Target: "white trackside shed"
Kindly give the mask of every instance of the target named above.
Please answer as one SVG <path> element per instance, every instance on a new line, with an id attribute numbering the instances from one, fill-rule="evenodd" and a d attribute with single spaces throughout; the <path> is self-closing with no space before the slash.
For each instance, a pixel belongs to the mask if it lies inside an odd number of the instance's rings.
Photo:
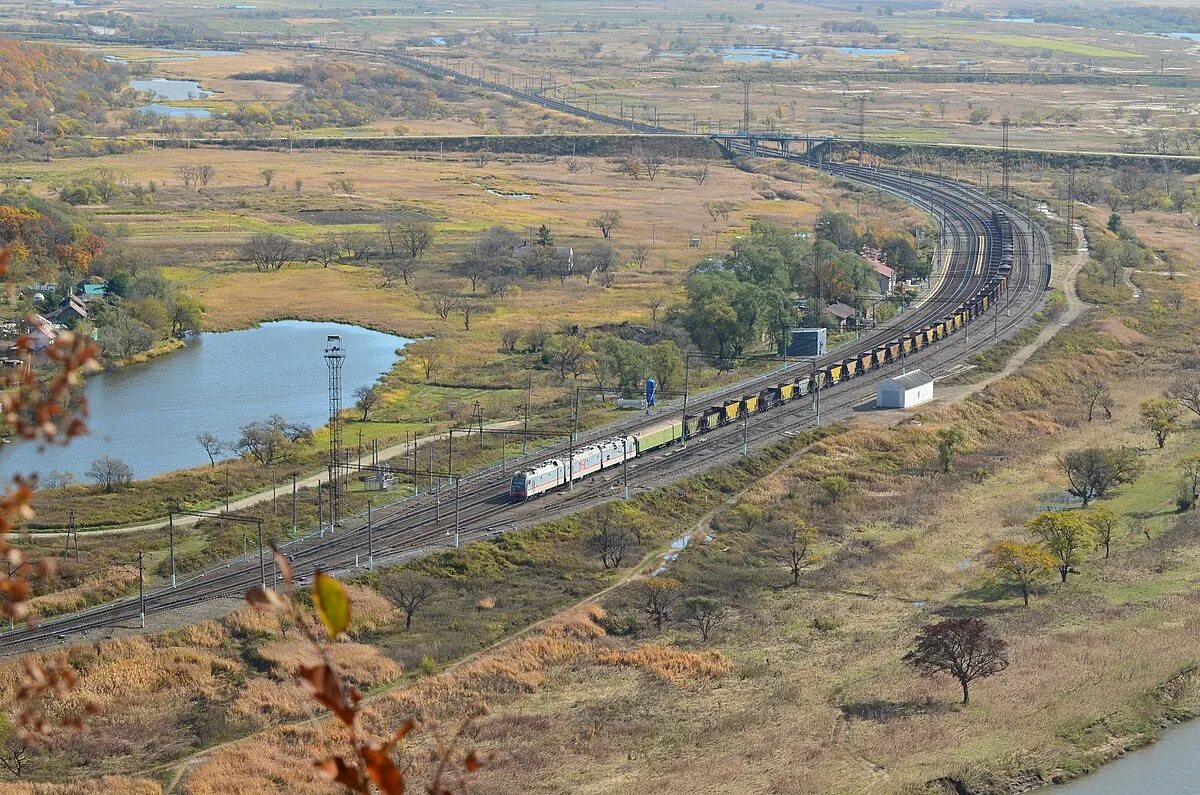
<path id="1" fill-rule="evenodd" d="M 933 400 L 933 378 L 918 368 L 903 375 L 883 380 L 877 388 L 877 408 L 908 408 Z"/>

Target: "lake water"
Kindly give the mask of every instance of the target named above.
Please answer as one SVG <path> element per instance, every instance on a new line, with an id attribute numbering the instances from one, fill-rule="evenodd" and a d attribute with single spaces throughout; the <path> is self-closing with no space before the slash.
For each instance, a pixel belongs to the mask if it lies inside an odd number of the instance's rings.
<path id="1" fill-rule="evenodd" d="M 989 22 L 1011 23 L 1018 24 L 1036 24 L 1037 20 L 1031 17 L 993 17 L 988 19 Z"/>
<path id="2" fill-rule="evenodd" d="M 730 46 L 717 50 L 722 54 L 725 61 L 744 63 L 768 62 L 781 60 L 786 61 L 796 60 L 801 57 L 800 53 L 779 48 L 752 46 Z"/>
<path id="3" fill-rule="evenodd" d="M 136 108 L 139 111 L 155 115 L 164 116 L 175 118 L 208 118 L 212 117 L 212 113 L 208 110 L 201 108 L 178 107 L 154 103 L 143 105 Z"/>
<path id="4" fill-rule="evenodd" d="M 1170 38 L 1194 41 L 1200 42 L 1200 33 L 1182 32 L 1173 32 L 1168 34 L 1167 34 Z"/>
<path id="5" fill-rule="evenodd" d="M 70 445 L 38 451 L 33 444 L 17 443 L 0 447 L 0 476 L 7 480 L 12 473 L 71 471 L 80 479 L 92 461 L 104 453 L 128 462 L 139 479 L 208 462 L 195 436 L 206 431 L 228 441 L 236 438 L 240 426 L 278 414 L 290 421 L 301 421 L 319 427 L 328 421 L 327 370 L 323 355 L 327 334 L 340 334 L 347 353 L 343 368 L 343 402 L 348 406 L 357 387 L 370 384 L 392 367 L 407 339 L 351 325 L 280 320 L 247 330 L 195 335 L 184 348 L 142 364 L 96 375 L 85 387 L 91 413 L 89 435 L 73 440 Z"/>
<path id="6" fill-rule="evenodd" d="M 142 92 L 152 92 L 160 98 L 175 101 L 207 98 L 213 93 L 202 89 L 197 81 L 177 79 L 156 78 L 136 79 L 130 81 L 132 87 L 136 90 Z"/>
<path id="7" fill-rule="evenodd" d="M 847 46 L 833 48 L 842 53 L 853 56 L 881 56 L 902 54 L 904 51 L 900 49 L 890 48 L 878 48 Z"/>
<path id="8" fill-rule="evenodd" d="M 1106 765 L 1089 775 L 1062 786 L 1047 787 L 1037 791 L 1048 795 L 1126 795 L 1130 793 L 1153 793 L 1157 795 L 1192 795 L 1200 791 L 1200 722 L 1194 721 L 1164 730 L 1158 742 Z"/>

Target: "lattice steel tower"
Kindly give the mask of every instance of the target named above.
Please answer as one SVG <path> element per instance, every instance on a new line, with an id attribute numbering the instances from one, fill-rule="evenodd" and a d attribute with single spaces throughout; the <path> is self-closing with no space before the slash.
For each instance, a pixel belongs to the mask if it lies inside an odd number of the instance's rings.
<path id="1" fill-rule="evenodd" d="M 329 335 L 324 353 L 328 371 L 329 425 L 330 432 L 329 461 L 329 494 L 331 527 L 337 525 L 340 520 L 343 500 L 343 485 L 344 469 L 343 465 L 344 449 L 342 442 L 342 367 L 346 353 L 342 345 L 341 337 L 337 335 Z"/>

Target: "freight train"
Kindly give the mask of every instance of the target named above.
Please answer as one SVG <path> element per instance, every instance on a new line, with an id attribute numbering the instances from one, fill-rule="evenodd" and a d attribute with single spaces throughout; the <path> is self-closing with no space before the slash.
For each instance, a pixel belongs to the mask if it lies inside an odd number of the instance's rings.
<path id="1" fill-rule="evenodd" d="M 510 484 L 509 497 L 519 500 L 526 500 L 653 451 L 734 423 L 743 418 L 814 394 L 817 390 L 829 388 L 900 360 L 954 333 L 992 308 L 1007 290 L 1013 264 L 1013 236 L 1011 222 L 1004 213 L 996 211 L 992 219 L 1000 255 L 993 259 L 997 264 L 984 288 L 939 321 L 901 335 L 887 343 L 831 363 L 750 394 L 731 398 L 680 419 L 659 423 L 624 436 L 618 436 L 580 447 L 570 455 L 548 460 L 514 475 Z"/>

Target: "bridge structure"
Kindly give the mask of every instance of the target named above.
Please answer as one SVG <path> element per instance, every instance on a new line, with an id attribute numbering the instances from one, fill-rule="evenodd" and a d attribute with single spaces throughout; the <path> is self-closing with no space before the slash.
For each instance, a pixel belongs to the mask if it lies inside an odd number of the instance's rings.
<path id="1" fill-rule="evenodd" d="M 694 135 L 686 131 L 663 126 L 656 122 L 648 123 L 636 120 L 631 113 L 630 118 L 618 117 L 549 96 L 541 89 L 524 89 L 513 83 L 505 83 L 459 72 L 429 60 L 405 54 L 391 54 L 389 58 L 425 74 L 512 96 L 550 109 L 604 123 L 638 134 L 649 135 Z M 762 148 L 769 148 L 775 154 L 791 157 L 798 155 L 793 148 L 802 145 L 804 161 L 819 162 L 830 159 L 836 141 L 836 137 L 793 133 L 774 130 L 754 130 L 743 124 L 743 129 L 726 132 L 705 133 L 700 136 L 719 142 L 729 150 L 738 144 L 748 146 L 750 153 L 757 155 Z"/>
<path id="2" fill-rule="evenodd" d="M 748 145 L 751 155 L 758 155 L 761 148 L 773 148 L 775 153 L 788 157 L 795 155 L 812 162 L 819 162 L 830 158 L 836 139 L 832 136 L 819 136 L 771 131 L 740 130 L 730 133 L 712 133 L 707 136 L 730 148 L 738 144 Z M 803 146 L 803 153 L 794 151 L 795 146 Z"/>

